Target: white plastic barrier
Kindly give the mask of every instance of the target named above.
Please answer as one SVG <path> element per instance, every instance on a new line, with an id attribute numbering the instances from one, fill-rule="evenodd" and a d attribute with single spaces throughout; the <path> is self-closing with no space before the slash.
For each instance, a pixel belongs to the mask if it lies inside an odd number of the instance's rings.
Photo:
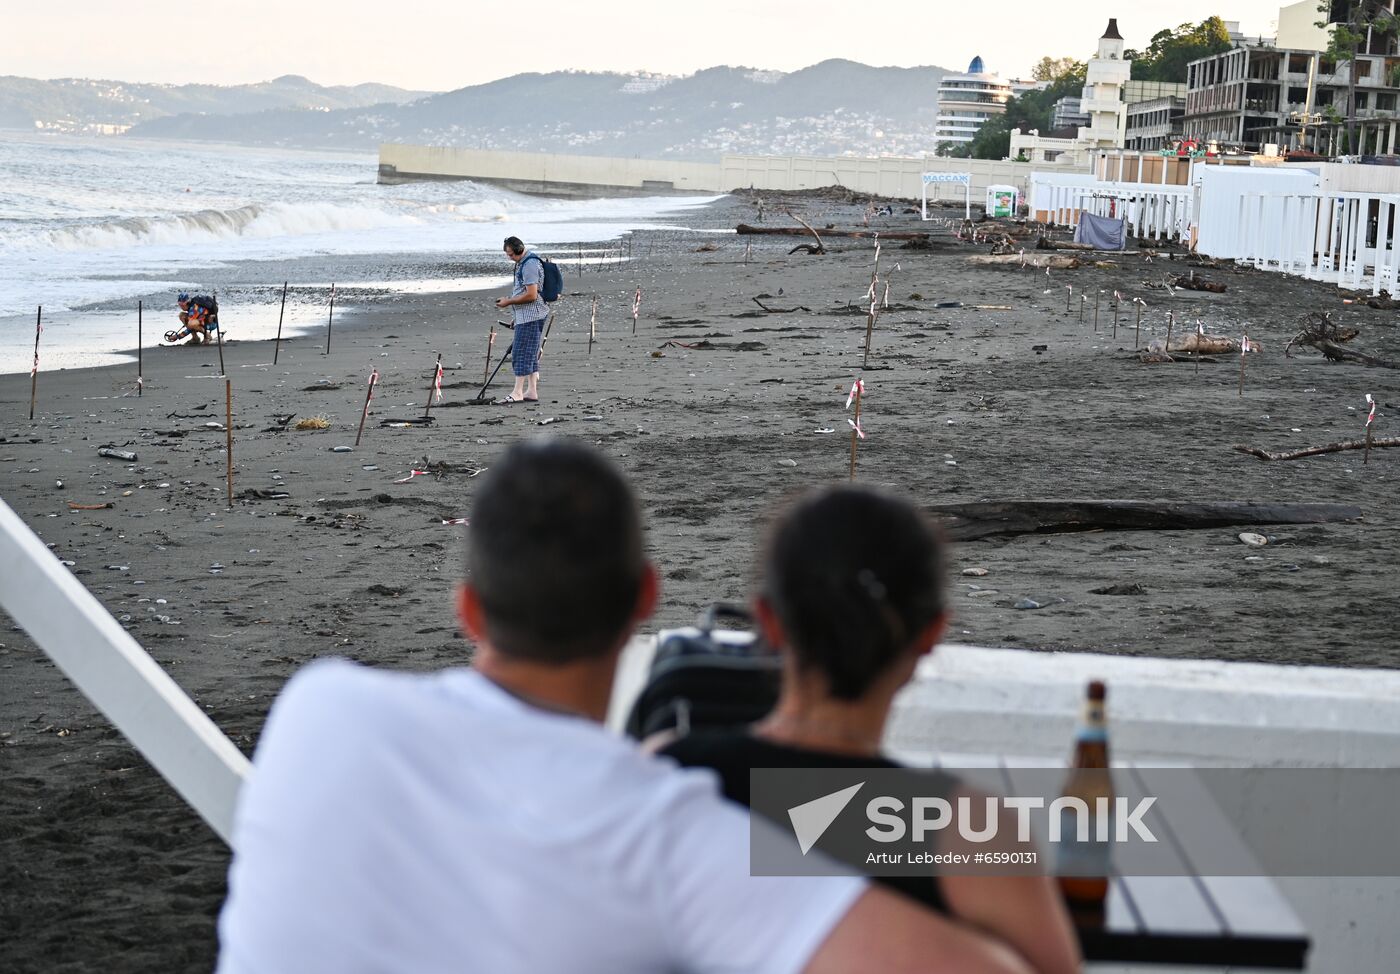
<path id="1" fill-rule="evenodd" d="M 1383 289 L 1394 293 L 1400 273 L 1400 258 L 1397 254 L 1396 237 L 1400 194 L 1313 191 L 1304 193 L 1250 193 L 1240 196 L 1235 214 L 1233 248 L 1211 251 L 1211 256 L 1246 260 L 1259 269 L 1283 272 L 1377 294 Z"/>
<path id="2" fill-rule="evenodd" d="M 1129 235 L 1140 239 L 1163 240 L 1188 240 L 1195 222 L 1195 190 L 1191 187 L 1149 183 L 1100 181 L 1077 174 L 1033 173 L 1032 178 L 1031 210 L 1046 213 L 1049 222 L 1065 226 L 1076 226 L 1081 212 L 1127 220 Z"/>
<path id="3" fill-rule="evenodd" d="M 1244 199 L 1262 194 L 1271 197 L 1313 194 L 1318 188 L 1318 175 L 1313 170 L 1219 165 L 1198 165 L 1192 168 L 1191 185 L 1197 190 L 1198 211 L 1200 216 L 1195 244 L 1198 252 L 1218 258 L 1233 259 L 1244 257 L 1254 231 L 1241 222 Z M 1274 204 L 1268 204 L 1263 219 L 1273 219 Z"/>
<path id="4" fill-rule="evenodd" d="M 251 768 L 248 760 L 49 550 L 4 501 L 0 502 L 0 604 L 94 705 L 101 710 L 152 765 L 226 842 L 230 839 L 234 807 L 239 788 Z"/>

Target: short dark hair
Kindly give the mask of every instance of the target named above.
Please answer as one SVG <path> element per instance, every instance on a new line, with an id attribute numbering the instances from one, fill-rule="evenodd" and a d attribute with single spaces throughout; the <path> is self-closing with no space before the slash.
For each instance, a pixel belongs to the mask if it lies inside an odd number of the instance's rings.
<path id="1" fill-rule="evenodd" d="M 856 700 L 909 648 L 911 641 L 945 610 L 946 553 L 941 534 L 910 502 L 858 485 L 821 489 L 800 499 L 774 524 L 761 562 L 762 590 L 781 623 L 798 668 L 823 674 L 834 698 Z"/>
<path id="2" fill-rule="evenodd" d="M 515 236 L 510 236 L 505 239 L 504 246 L 510 253 L 518 255 L 525 251 L 525 245 L 521 239 Z"/>
<path id="3" fill-rule="evenodd" d="M 472 506 L 467 541 L 467 580 L 479 596 L 491 646 L 505 655 L 557 665 L 605 654 L 615 646 L 635 611 L 645 568 L 640 514 L 633 494 L 617 467 L 593 449 L 566 438 L 544 438 L 513 445 L 485 476 Z"/>

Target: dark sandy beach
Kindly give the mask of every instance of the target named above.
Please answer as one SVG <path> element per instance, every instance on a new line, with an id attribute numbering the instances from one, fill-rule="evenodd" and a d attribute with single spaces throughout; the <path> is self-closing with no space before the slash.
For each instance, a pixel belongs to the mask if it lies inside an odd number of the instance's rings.
<path id="1" fill-rule="evenodd" d="M 543 362 L 540 405 L 476 406 L 494 311 L 487 293 L 384 298 L 336 328 L 330 356 L 315 335 L 284 344 L 275 368 L 270 343 L 231 343 L 223 350 L 234 396 L 235 491 L 287 492 L 286 498 L 223 499 L 225 405 L 216 351 L 198 348 L 146 350 L 144 396 L 134 397 L 135 366 L 39 375 L 39 416 L 28 423 L 29 375 L 0 376 L 0 493 L 241 748 L 250 753 L 270 701 L 297 666 L 326 654 L 419 670 L 466 662 L 471 647 L 456 634 L 449 599 L 460 570 L 462 529 L 442 521 L 468 513 L 476 472 L 519 438 L 555 433 L 594 442 L 628 472 L 642 502 L 665 588 L 654 628 L 688 624 L 709 601 L 743 599 L 766 516 L 794 491 L 848 476 L 847 390 L 861 366 L 872 242 L 831 238 L 827 256 L 787 255 L 794 238 L 741 238 L 638 233 L 630 262 L 570 276 Z M 1343 666 L 1400 667 L 1393 572 L 1400 535 L 1395 485 L 1400 449 L 1266 463 L 1230 450 L 1235 442 L 1278 451 L 1360 437 L 1368 391 L 1380 402 L 1377 436 L 1392 436 L 1400 373 L 1282 349 L 1313 309 L 1361 329 L 1354 346 L 1384 359 L 1400 359 L 1397 312 L 1344 304 L 1336 287 L 1229 267 L 1200 271 L 1228 286 L 1223 295 L 1145 289 L 1183 261 L 1127 255 L 1109 267 L 1044 272 L 970 267 L 972 248 L 941 232 L 930 252 L 883 247 L 892 308 L 879 317 L 868 371 L 858 477 L 932 504 L 995 499 L 1062 498 L 1353 503 L 1364 512 L 1360 523 L 1015 536 L 960 545 L 954 556 L 952 641 L 1039 649 Z M 228 851 L 8 619 L 0 644 L 0 962 L 6 972 L 209 970 Z M 1112 337 L 1112 290 L 1147 299 L 1142 344 L 1174 299 L 1179 324 L 1261 341 L 1238 396 L 1238 355 L 1200 366 L 1140 364 L 1127 303 Z M 437 351 L 448 371 L 432 427 L 384 428 L 380 421 L 421 417 Z M 1066 284 L 1105 293 L 1097 331 L 1064 308 Z M 813 224 L 859 225 L 861 206 L 812 200 L 804 211 Z M 700 217 L 717 228 L 755 220 L 753 206 L 731 198 Z M 354 442 L 370 368 L 382 377 L 360 448 L 333 452 Z M 330 429 L 298 432 L 277 422 L 284 415 L 328 417 Z M 135 463 L 98 457 L 104 443 L 136 452 Z M 591 295 L 599 296 L 598 341 L 588 352 Z M 920 229 L 916 215 L 878 219 L 891 230 Z M 632 335 L 632 292 L 644 289 L 637 334 Z M 1262 549 L 1238 541 L 1246 529 L 1271 537 Z M 69 512 L 67 502 L 114 504 L 110 510 Z M 509 364 L 492 391 L 509 391 Z M 413 468 L 437 471 L 397 485 Z M 1093 593 L 1127 585 L 1134 595 Z"/>

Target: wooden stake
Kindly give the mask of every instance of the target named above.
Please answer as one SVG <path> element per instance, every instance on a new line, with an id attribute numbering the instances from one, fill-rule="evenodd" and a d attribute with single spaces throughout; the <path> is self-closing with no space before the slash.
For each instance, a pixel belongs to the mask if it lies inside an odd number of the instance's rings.
<path id="1" fill-rule="evenodd" d="M 1071 312 L 1071 301 L 1073 293 L 1073 289 L 1072 285 L 1067 285 L 1066 313 Z"/>
<path id="2" fill-rule="evenodd" d="M 749 264 L 751 257 L 752 243 L 752 239 L 746 240 L 746 248 L 744 261 L 746 265 Z"/>
<path id="3" fill-rule="evenodd" d="M 329 355 L 331 346 L 331 340 L 333 313 L 335 296 L 335 284 L 333 283 L 331 287 L 330 294 L 325 354 Z"/>
<path id="4" fill-rule="evenodd" d="M 38 311 L 36 317 L 36 332 L 33 365 L 31 371 L 31 397 L 29 413 L 29 419 L 31 422 L 34 418 L 37 388 L 37 377 L 39 357 L 38 353 L 41 329 L 42 306 L 38 306 Z"/>
<path id="5" fill-rule="evenodd" d="M 488 346 L 483 375 L 483 381 L 487 383 L 489 375 L 496 333 L 496 328 L 494 322 L 491 326 L 488 339 Z"/>
<path id="6" fill-rule="evenodd" d="M 374 389 L 378 379 L 377 369 L 373 369 L 368 381 L 367 394 L 355 443 L 356 448 L 360 445 L 361 439 Z"/>
<path id="7" fill-rule="evenodd" d="M 851 450 L 849 468 L 849 480 L 854 481 L 856 471 L 862 396 L 861 386 L 857 384 L 854 395 L 854 423 L 851 434 Z"/>
<path id="8" fill-rule="evenodd" d="M 1167 314 L 1168 320 L 1166 339 L 1164 347 L 1164 351 L 1169 352 L 1170 341 L 1172 334 L 1174 322 L 1174 312 L 1169 310 Z"/>
<path id="9" fill-rule="evenodd" d="M 642 295 L 641 287 L 636 288 L 632 310 L 633 324 L 633 334 L 636 334 L 637 325 Z"/>
<path id="10" fill-rule="evenodd" d="M 1119 309 L 1121 302 L 1121 296 L 1115 291 L 1113 307 L 1113 337 L 1116 341 L 1116 334 L 1118 325 L 1119 313 Z"/>
<path id="11" fill-rule="evenodd" d="M 220 374 L 226 376 L 226 372 L 224 362 L 222 336 L 222 326 L 216 328 L 217 343 L 218 347 L 220 363 Z M 206 334 L 207 337 L 207 329 Z"/>
<path id="12" fill-rule="evenodd" d="M 143 302 L 138 300 L 138 377 L 137 381 L 138 391 L 138 397 L 142 397 L 143 387 L 143 340 L 142 336 L 143 328 Z"/>
<path id="13" fill-rule="evenodd" d="M 274 360 L 273 365 L 277 364 L 280 351 L 280 341 L 282 330 L 285 307 L 285 300 L 288 286 L 288 282 L 284 281 L 284 286 L 281 297 L 281 305 L 279 311 L 279 319 L 274 351 Z"/>
<path id="14" fill-rule="evenodd" d="M 1102 294 L 1102 290 L 1098 290 L 1096 293 L 1094 314 L 1093 321 L 1093 329 L 1096 334 L 1098 330 L 1099 311 Z"/>
<path id="15" fill-rule="evenodd" d="M 439 351 L 436 361 L 428 392 L 428 397 L 425 406 L 424 419 L 429 418 L 431 409 L 435 395 L 438 389 L 441 372 L 441 361 L 442 355 Z"/>
<path id="16" fill-rule="evenodd" d="M 1081 302 L 1079 312 L 1079 325 L 1082 326 L 1084 319 L 1085 307 L 1087 300 L 1086 296 L 1081 291 Z"/>
<path id="17" fill-rule="evenodd" d="M 1249 346 L 1247 327 L 1243 333 L 1241 348 L 1239 384 L 1239 388 L 1238 397 L 1242 399 L 1245 375 L 1245 359 Z"/>
<path id="18" fill-rule="evenodd" d="M 596 337 L 596 318 L 599 298 L 595 295 L 592 300 L 589 337 L 588 354 L 590 354 Z"/>
<path id="19" fill-rule="evenodd" d="M 1135 331 L 1135 348 L 1140 348 L 1140 331 L 1142 303 L 1135 298 L 1137 305 Z"/>
<path id="20" fill-rule="evenodd" d="M 226 431 L 227 453 L 227 499 L 229 508 L 233 508 L 233 490 L 234 480 L 233 457 L 233 431 L 231 401 L 231 380 L 226 378 Z"/>
<path id="21" fill-rule="evenodd" d="M 863 367 L 867 366 L 872 342 L 873 330 L 876 314 L 873 301 L 867 319 L 867 328 L 865 336 L 865 340 L 863 360 Z"/>

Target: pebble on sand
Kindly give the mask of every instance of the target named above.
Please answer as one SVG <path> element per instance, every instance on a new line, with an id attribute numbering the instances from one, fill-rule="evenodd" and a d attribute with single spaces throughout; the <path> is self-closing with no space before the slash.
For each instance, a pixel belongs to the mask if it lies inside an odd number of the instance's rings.
<path id="1" fill-rule="evenodd" d="M 964 576 L 973 577 L 983 577 L 990 573 L 987 569 L 979 567 L 972 567 L 962 570 L 961 574 Z"/>
<path id="2" fill-rule="evenodd" d="M 1249 532 L 1245 532 L 1238 535 L 1238 539 L 1247 546 L 1256 547 L 1261 547 L 1268 544 L 1268 538 L 1260 534 Z"/>

